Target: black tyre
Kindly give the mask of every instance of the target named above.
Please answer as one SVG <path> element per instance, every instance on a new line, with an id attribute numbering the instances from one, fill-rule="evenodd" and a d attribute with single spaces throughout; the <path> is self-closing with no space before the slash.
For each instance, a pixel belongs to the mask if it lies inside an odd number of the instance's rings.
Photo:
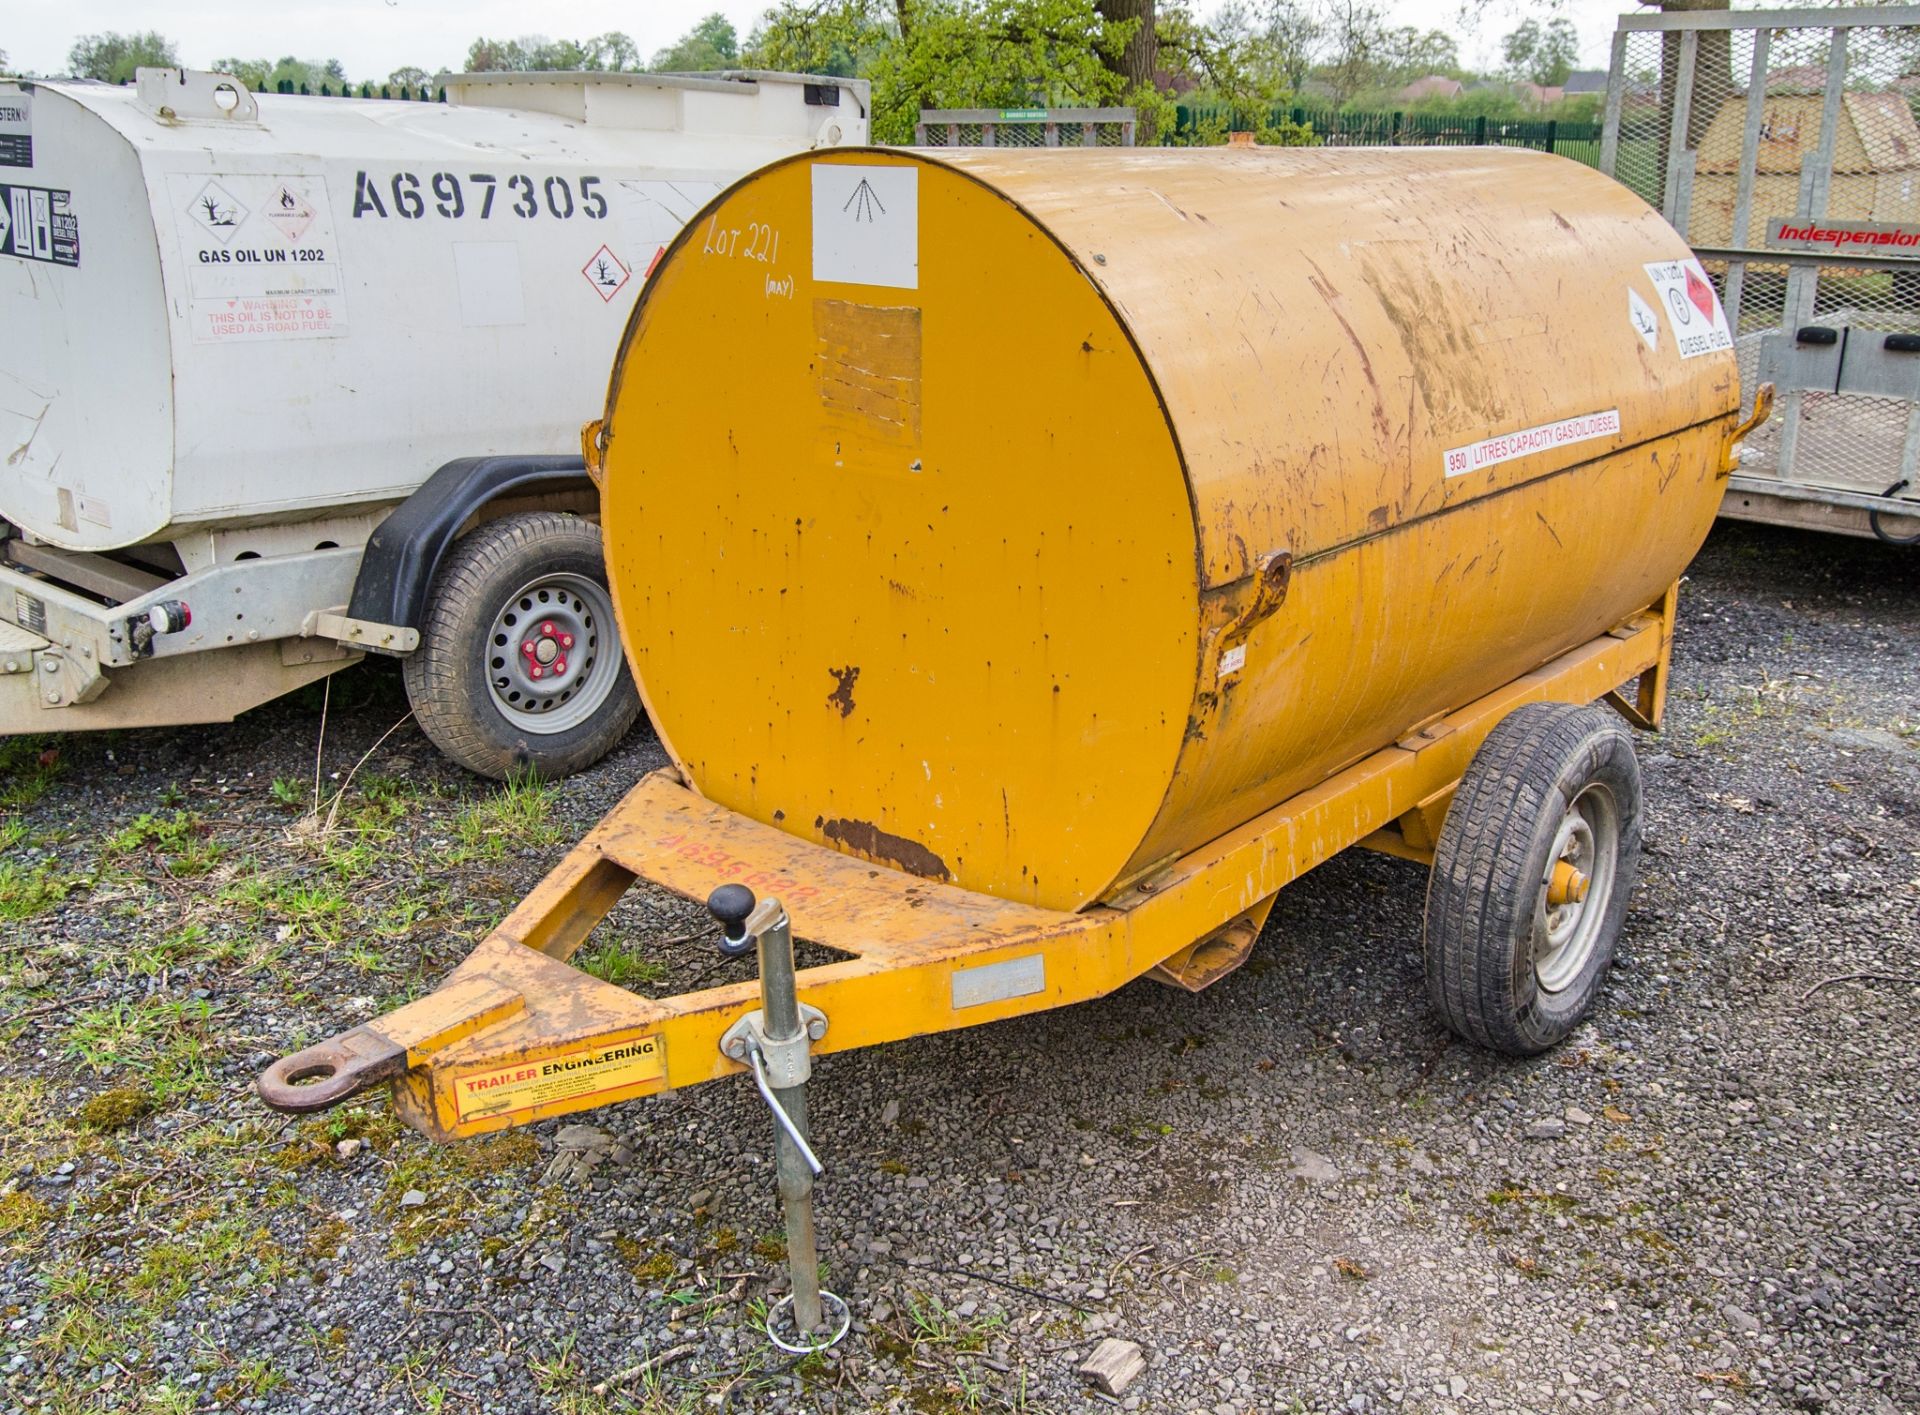
<path id="1" fill-rule="evenodd" d="M 1468 766 L 1441 831 L 1429 884 L 1424 929 L 1426 979 L 1434 1007 L 1456 1034 L 1496 1050 L 1517 1055 L 1536 1055 L 1563 1040 L 1591 1010 L 1612 958 L 1637 866 L 1642 833 L 1642 789 L 1631 733 L 1604 708 L 1544 703 L 1521 707 L 1498 724 Z"/>
<path id="2" fill-rule="evenodd" d="M 553 513 L 511 515 L 481 525 L 454 543 L 435 574 L 418 649 L 405 660 L 404 675 L 410 702 L 425 733 L 446 756 L 477 773 L 497 779 L 528 768 L 544 778 L 563 777 L 594 763 L 622 739 L 639 714 L 639 697 L 622 652 L 609 597 L 599 527 L 575 516 Z"/>

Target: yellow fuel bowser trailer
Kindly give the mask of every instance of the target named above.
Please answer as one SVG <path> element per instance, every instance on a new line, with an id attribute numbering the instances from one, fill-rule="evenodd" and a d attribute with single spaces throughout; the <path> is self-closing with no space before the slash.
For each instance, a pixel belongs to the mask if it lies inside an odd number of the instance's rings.
<path id="1" fill-rule="evenodd" d="M 1689 336 L 1716 327 L 1716 297 L 1681 238 L 1628 190 L 1569 160 L 1513 150 L 1128 150 L 814 153 L 773 164 L 718 195 L 669 248 L 633 312 L 600 421 L 587 428 L 621 636 L 672 766 L 643 779 L 431 996 L 273 1065 L 260 1083 L 272 1105 L 313 1110 L 385 1080 L 406 1120 L 435 1138 L 468 1136 L 737 1073 L 761 1056 L 740 1030 L 763 996 L 751 980 L 672 997 L 641 997 L 567 965 L 596 923 L 639 878 L 692 898 L 744 884 L 715 904 L 738 946 L 779 924 L 840 956 L 796 977 L 803 1057 L 997 1020 L 1099 996 L 1143 975 L 1199 989 L 1244 958 L 1282 886 L 1355 843 L 1430 863 L 1426 953 L 1435 1006 L 1463 1035 L 1514 1053 L 1544 1050 L 1585 1015 L 1612 955 L 1639 846 L 1640 786 L 1625 720 L 1655 727 L 1663 707 L 1677 577 L 1711 526 L 1740 436 L 1734 353 Z"/>

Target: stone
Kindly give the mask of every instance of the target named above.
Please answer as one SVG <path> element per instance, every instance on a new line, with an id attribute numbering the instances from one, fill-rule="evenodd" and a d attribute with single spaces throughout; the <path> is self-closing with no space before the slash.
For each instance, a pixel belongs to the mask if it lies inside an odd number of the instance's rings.
<path id="1" fill-rule="evenodd" d="M 1341 1172 L 1336 1164 L 1327 1156 L 1305 1148 L 1296 1146 L 1291 1149 L 1291 1175 L 1316 1183 L 1330 1182 L 1340 1178 Z"/>
<path id="2" fill-rule="evenodd" d="M 1566 1122 L 1562 1119 L 1550 1117 L 1532 1122 L 1525 1129 L 1525 1138 L 1538 1140 L 1562 1138 L 1566 1132 Z"/>
<path id="3" fill-rule="evenodd" d="M 401 1207 L 406 1208 L 419 1207 L 425 1205 L 427 1201 L 427 1196 L 424 1192 L 417 1189 L 409 1189 L 402 1196 L 399 1202 Z"/>
<path id="4" fill-rule="evenodd" d="M 1135 1342 L 1110 1337 L 1103 1339 L 1077 1370 L 1078 1375 L 1107 1396 L 1120 1397 L 1147 1368 L 1141 1345 Z"/>
<path id="5" fill-rule="evenodd" d="M 1565 1111 L 1565 1118 L 1568 1123 L 1581 1126 L 1587 1126 L 1593 1123 L 1593 1116 L 1578 1106 L 1568 1106 Z"/>

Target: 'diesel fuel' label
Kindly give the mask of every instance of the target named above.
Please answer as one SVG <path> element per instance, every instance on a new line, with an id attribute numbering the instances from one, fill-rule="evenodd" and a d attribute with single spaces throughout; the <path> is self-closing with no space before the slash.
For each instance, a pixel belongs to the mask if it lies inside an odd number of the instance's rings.
<path id="1" fill-rule="evenodd" d="M 464 1121 L 511 1113 L 554 1102 L 601 1095 L 637 1085 L 661 1082 L 665 1075 L 665 1045 L 661 1036 L 646 1036 L 612 1044 L 592 1046 L 554 1056 L 463 1074 L 453 1080 L 457 1118 Z"/>

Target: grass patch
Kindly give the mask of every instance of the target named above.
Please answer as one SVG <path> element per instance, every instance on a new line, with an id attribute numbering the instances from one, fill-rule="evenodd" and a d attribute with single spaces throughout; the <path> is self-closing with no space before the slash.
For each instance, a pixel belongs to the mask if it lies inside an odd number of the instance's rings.
<path id="1" fill-rule="evenodd" d="M 42 861 L 29 868 L 10 860 L 0 860 L 0 921 L 19 922 L 41 914 L 66 898 L 75 888 L 84 887 L 86 882 L 82 877 L 56 874 L 51 861 Z"/>
<path id="2" fill-rule="evenodd" d="M 610 939 L 596 947 L 591 945 L 575 959 L 575 966 L 592 976 L 614 985 L 630 988 L 644 988 L 654 986 L 664 981 L 668 974 L 667 965 L 619 939 Z"/>
<path id="3" fill-rule="evenodd" d="M 142 1088 L 117 1087 L 89 1098 L 80 1108 L 76 1119 L 86 1128 L 102 1133 L 128 1128 L 152 1113 L 156 1107 L 153 1096 Z"/>
<path id="4" fill-rule="evenodd" d="M 549 846 L 563 839 L 567 831 L 552 817 L 557 788 L 530 775 L 515 775 L 500 790 L 459 810 L 454 820 L 455 846 L 447 852 L 448 863 L 503 858 L 509 851 Z"/>
<path id="5" fill-rule="evenodd" d="M 62 755 L 54 737 L 43 735 L 30 735 L 0 740 L 0 811 L 19 811 L 38 802 L 58 778 L 63 768 Z"/>
<path id="6" fill-rule="evenodd" d="M 170 815 L 142 814 L 127 826 L 109 836 L 103 845 L 104 853 L 113 858 L 145 853 L 159 857 L 167 873 L 177 878 L 198 877 L 209 873 L 226 853 L 225 847 L 212 838 L 210 829 L 196 812 L 174 811 Z"/>
<path id="7" fill-rule="evenodd" d="M 131 1002 L 121 1001 L 76 1012 L 64 1036 L 63 1051 L 97 1074 L 129 1070 L 145 1078 L 147 1091 L 156 1106 L 201 1090 L 209 1080 L 210 1004 L 203 1000 L 150 997 Z"/>

